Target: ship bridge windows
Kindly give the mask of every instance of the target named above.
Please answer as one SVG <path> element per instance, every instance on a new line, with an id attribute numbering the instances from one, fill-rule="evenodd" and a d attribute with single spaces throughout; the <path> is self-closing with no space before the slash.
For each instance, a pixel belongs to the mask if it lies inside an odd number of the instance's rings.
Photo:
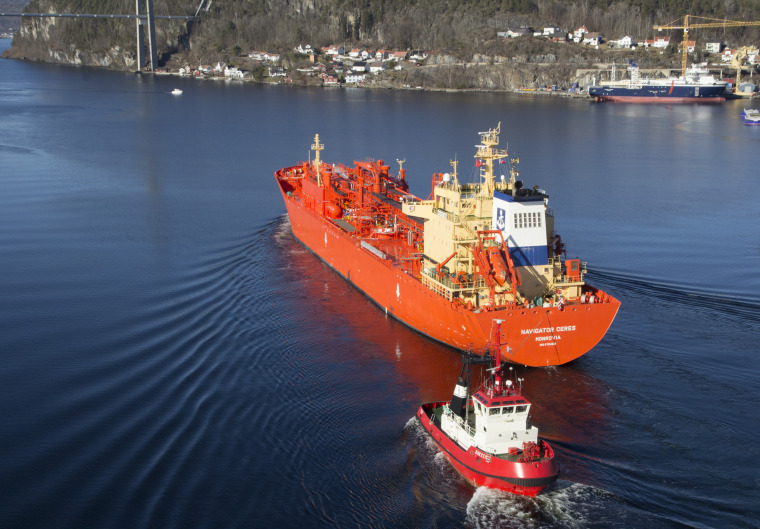
<path id="1" fill-rule="evenodd" d="M 499 415 L 501 411 L 501 408 L 499 407 L 489 408 L 489 415 Z"/>
<path id="2" fill-rule="evenodd" d="M 513 213 L 513 224 L 515 229 L 530 228 L 540 228 L 542 225 L 542 216 L 540 211 L 532 211 L 527 212 Z"/>
<path id="3" fill-rule="evenodd" d="M 519 413 L 525 412 L 527 410 L 527 406 L 525 405 L 521 405 L 523 406 L 517 406 L 516 408 L 516 412 Z"/>

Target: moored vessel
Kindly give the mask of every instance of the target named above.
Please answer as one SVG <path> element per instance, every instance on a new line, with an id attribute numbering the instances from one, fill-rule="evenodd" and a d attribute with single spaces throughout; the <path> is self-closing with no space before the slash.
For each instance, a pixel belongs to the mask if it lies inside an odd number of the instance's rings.
<path id="1" fill-rule="evenodd" d="M 745 108 L 742 112 L 742 116 L 746 125 L 760 125 L 760 112 L 758 109 L 750 108 Z"/>
<path id="2" fill-rule="evenodd" d="M 614 69 L 613 80 L 589 87 L 587 92 L 597 101 L 611 101 L 641 103 L 655 103 L 659 102 L 672 103 L 716 103 L 725 101 L 729 82 L 715 79 L 707 70 L 700 66 L 694 65 L 686 70 L 683 76 L 658 79 L 647 79 L 640 77 L 638 65 L 629 61 L 630 80 L 614 80 Z"/>
<path id="3" fill-rule="evenodd" d="M 495 319 L 503 320 L 506 339 L 515 346 L 506 361 L 533 366 L 560 365 L 579 357 L 595 346 L 606 333 L 619 308 L 619 300 L 585 282 L 586 266 L 580 259 L 567 259 L 564 244 L 554 230 L 554 214 L 548 207 L 548 194 L 537 186 L 527 189 L 517 177 L 517 158 L 510 159 L 506 150 L 498 149 L 500 126 L 482 133 L 473 161 L 480 174 L 479 183 L 459 183 L 456 161 L 451 162 L 452 173 L 433 173 L 431 195 L 426 201 L 409 193 L 402 161 L 396 177 L 382 160 L 366 159 L 351 166 L 321 162 L 322 146 L 317 135 L 313 145 L 314 159 L 281 169 L 275 173 L 295 237 L 392 316 L 425 335 L 456 348 L 485 353 L 490 349 L 490 330 Z M 503 165 L 512 169 L 499 182 L 494 171 Z"/>
<path id="4" fill-rule="evenodd" d="M 517 379 L 518 385 L 513 384 L 511 366 L 507 377 L 506 366 L 501 361 L 501 348 L 497 321 L 495 326 L 496 344 L 493 356 L 478 357 L 467 352 L 463 353 L 463 367 L 451 401 L 424 403 L 418 410 L 416 415 L 422 426 L 438 448 L 462 476 L 472 485 L 489 487 L 527 496 L 535 496 L 555 482 L 559 475 L 560 469 L 550 445 L 538 436 L 538 429 L 529 423 L 531 403 L 522 395 L 522 379 Z M 474 393 L 470 393 L 471 368 L 472 364 L 490 364 L 489 376 Z"/>

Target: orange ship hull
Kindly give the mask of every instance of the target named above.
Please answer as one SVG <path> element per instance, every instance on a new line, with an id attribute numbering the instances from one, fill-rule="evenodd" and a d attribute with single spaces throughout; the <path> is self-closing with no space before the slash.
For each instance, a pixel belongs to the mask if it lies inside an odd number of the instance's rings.
<path id="1" fill-rule="evenodd" d="M 505 308 L 477 312 L 449 301 L 426 287 L 414 274 L 394 264 L 391 259 L 382 259 L 361 246 L 361 241 L 332 221 L 310 207 L 296 194 L 290 194 L 280 183 L 280 189 L 286 206 L 294 236 L 333 269 L 366 295 L 388 314 L 420 333 L 455 348 L 486 351 L 491 345 L 490 340 L 494 320 L 502 320 L 503 339 L 510 345 L 511 352 L 503 355 L 504 360 L 529 366 L 545 366 L 565 364 L 581 356 L 598 344 L 609 328 L 620 306 L 619 301 L 600 291 L 595 291 L 606 300 L 602 303 L 588 304 L 573 301 L 563 307 Z"/>

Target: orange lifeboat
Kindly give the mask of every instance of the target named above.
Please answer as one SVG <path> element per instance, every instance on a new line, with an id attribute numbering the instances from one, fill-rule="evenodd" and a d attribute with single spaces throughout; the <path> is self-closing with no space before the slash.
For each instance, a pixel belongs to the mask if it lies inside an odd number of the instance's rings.
<path id="1" fill-rule="evenodd" d="M 332 203 L 328 203 L 325 209 L 325 213 L 328 218 L 337 219 L 341 218 L 343 213 L 342 208 L 338 204 Z"/>
<path id="2" fill-rule="evenodd" d="M 488 259 L 492 267 L 495 281 L 501 286 L 503 286 L 509 277 L 508 267 L 502 255 L 499 247 L 496 246 L 492 246 L 487 249 L 488 255 Z"/>

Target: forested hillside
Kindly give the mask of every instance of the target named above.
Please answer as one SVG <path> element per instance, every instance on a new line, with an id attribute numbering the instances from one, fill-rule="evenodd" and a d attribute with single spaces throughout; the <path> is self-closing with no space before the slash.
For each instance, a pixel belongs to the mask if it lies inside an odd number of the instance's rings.
<path id="1" fill-rule="evenodd" d="M 478 54 L 486 54 L 509 47 L 495 33 L 509 27 L 530 26 L 536 29 L 551 25 L 568 31 L 583 25 L 611 40 L 628 34 L 636 40 L 654 37 L 653 25 L 668 23 L 686 14 L 738 20 L 760 20 L 760 3 L 756 0 L 626 0 L 244 0 L 205 0 L 197 21 L 185 22 L 160 20 L 156 22 L 160 62 L 179 57 L 191 63 L 227 60 L 250 50 L 288 51 L 298 44 L 310 44 L 316 48 L 336 43 L 351 46 L 434 50 L 465 61 Z M 90 64 L 115 68 L 133 68 L 135 51 L 135 22 L 131 20 L 26 19 L 8 55 L 36 60 Z M 26 8 L 28 12 L 87 12 L 134 13 L 135 0 L 34 0 Z M 730 44 L 743 40 L 757 43 L 760 39 L 758 27 L 701 29 L 692 34 L 699 39 L 718 38 Z M 200 0 L 154 0 L 156 14 L 196 14 Z M 681 32 L 673 31 L 674 40 L 680 40 Z M 545 52 L 544 46 L 538 46 L 537 53 Z"/>

